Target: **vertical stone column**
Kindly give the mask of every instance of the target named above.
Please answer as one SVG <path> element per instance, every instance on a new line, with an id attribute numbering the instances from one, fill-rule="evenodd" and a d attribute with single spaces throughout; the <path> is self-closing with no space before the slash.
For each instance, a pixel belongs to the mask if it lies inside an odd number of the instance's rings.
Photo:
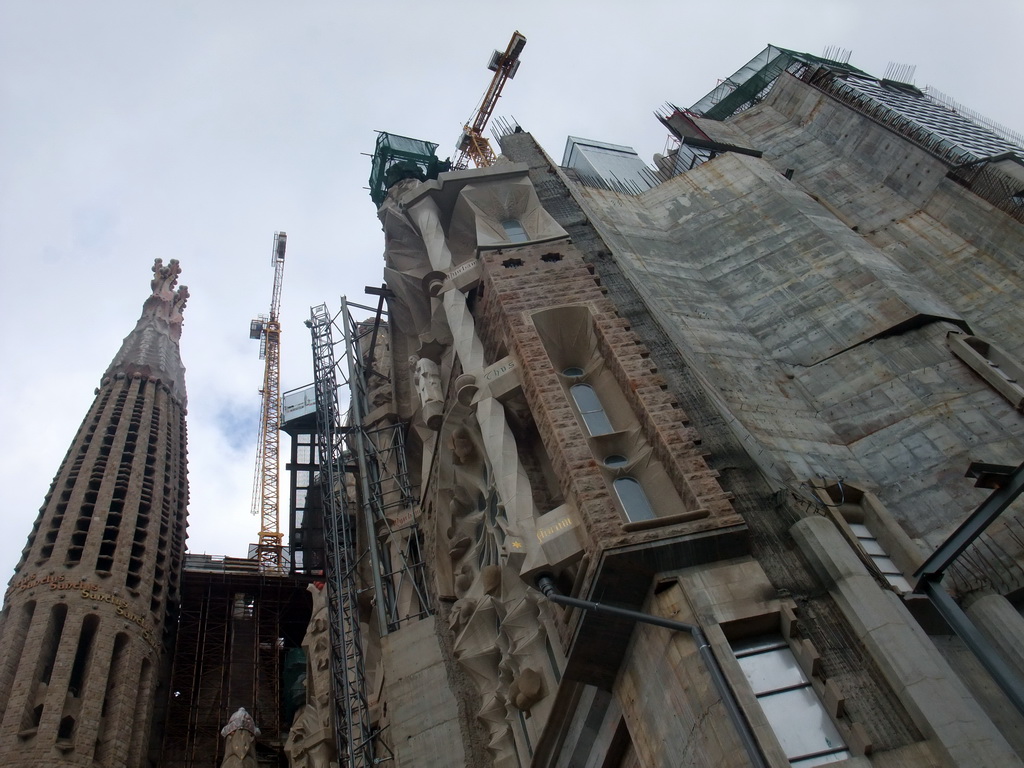
<path id="1" fill-rule="evenodd" d="M 489 462 L 495 474 L 495 484 L 509 521 L 513 526 L 517 535 L 525 535 L 532 531 L 535 514 L 531 488 L 527 474 L 519 459 L 514 437 L 507 423 L 502 405 L 492 397 L 486 397 L 475 404 L 477 418 Z M 454 347 L 465 373 L 477 373 L 487 365 L 482 343 L 476 331 L 475 321 L 466 303 L 466 297 L 461 291 L 453 289 L 443 293 L 441 299 L 452 335 Z M 408 209 L 409 216 L 421 233 L 433 270 L 446 273 L 452 266 L 452 258 L 445 237 L 436 203 L 430 197 L 422 197 Z"/>
<path id="2" fill-rule="evenodd" d="M 467 373 L 472 373 L 482 368 L 486 363 L 482 344 L 476 333 L 474 320 L 466 304 L 465 296 L 459 290 L 449 290 L 442 294 L 441 300 L 453 339 L 453 345 L 462 363 L 463 370 Z M 410 217 L 420 232 L 430 260 L 432 269 L 441 272 L 448 272 L 452 266 L 452 258 L 445 237 L 436 203 L 430 197 L 423 197 L 407 210 Z"/>
<path id="3" fill-rule="evenodd" d="M 993 644 L 1006 661 L 1012 665 L 1019 675 L 1024 676 L 1024 619 L 1014 606 L 1001 594 L 991 593 L 976 598 L 966 607 L 965 612 Z"/>

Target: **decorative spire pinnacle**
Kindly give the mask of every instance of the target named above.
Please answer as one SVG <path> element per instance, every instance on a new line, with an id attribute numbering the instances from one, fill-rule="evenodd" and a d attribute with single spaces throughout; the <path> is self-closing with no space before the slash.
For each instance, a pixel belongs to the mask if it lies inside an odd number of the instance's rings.
<path id="1" fill-rule="evenodd" d="M 155 276 L 151 282 L 152 294 L 143 306 L 143 316 L 150 315 L 168 322 L 171 338 L 176 341 L 180 339 L 181 328 L 183 320 L 182 314 L 189 296 L 188 287 L 183 285 L 174 291 L 181 270 L 178 260 L 172 259 L 167 266 L 163 265 L 162 259 L 156 258 L 152 270 Z"/>
<path id="2" fill-rule="evenodd" d="M 122 376 L 139 377 L 162 381 L 183 403 L 185 398 L 184 371 L 178 347 L 183 321 L 183 313 L 189 294 L 187 286 L 175 288 L 181 269 L 177 260 L 173 259 L 165 266 L 160 258 L 154 260 L 152 269 L 151 294 L 144 303 L 141 316 L 133 331 L 126 337 L 103 377 L 102 384 Z"/>

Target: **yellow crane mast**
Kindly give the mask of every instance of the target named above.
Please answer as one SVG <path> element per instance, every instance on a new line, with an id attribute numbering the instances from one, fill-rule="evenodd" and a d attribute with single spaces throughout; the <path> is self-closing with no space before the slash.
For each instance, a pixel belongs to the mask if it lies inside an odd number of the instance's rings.
<path id="1" fill-rule="evenodd" d="M 252 505 L 252 514 L 260 516 L 260 528 L 256 555 L 261 570 L 282 570 L 284 566 L 282 535 L 279 529 L 279 447 L 281 400 L 280 381 L 280 324 L 279 315 L 287 236 L 285 232 L 279 232 L 275 234 L 272 255 L 274 273 L 273 290 L 269 316 L 260 315 L 250 323 L 250 338 L 260 340 L 260 359 L 265 360 L 263 385 L 260 393 L 262 398 Z"/>
<path id="2" fill-rule="evenodd" d="M 494 50 L 487 67 L 495 73 L 489 86 L 473 119 L 465 125 L 456 147 L 457 153 L 452 166 L 454 170 L 465 170 L 471 158 L 476 167 L 486 167 L 492 165 L 496 158 L 488 140 L 483 136 L 483 132 L 491 116 L 507 80 L 514 77 L 520 65 L 519 57 L 526 43 L 526 37 L 516 31 L 513 35 L 504 53 Z"/>

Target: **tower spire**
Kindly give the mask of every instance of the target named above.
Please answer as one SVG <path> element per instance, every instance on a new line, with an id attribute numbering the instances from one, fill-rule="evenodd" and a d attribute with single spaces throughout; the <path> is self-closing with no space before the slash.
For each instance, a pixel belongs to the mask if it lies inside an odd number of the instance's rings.
<path id="1" fill-rule="evenodd" d="M 178 260 L 172 259 L 166 266 L 160 258 L 154 260 L 152 269 L 154 276 L 151 282 L 151 294 L 144 303 L 141 315 L 135 327 L 125 338 L 120 349 L 106 370 L 102 383 L 121 374 L 129 376 L 137 374 L 149 379 L 162 381 L 183 403 L 185 398 L 184 371 L 178 346 L 183 322 L 183 313 L 189 294 L 187 286 L 176 287 L 181 270 Z"/>
<path id="2" fill-rule="evenodd" d="M 184 369 L 178 347 L 187 287 L 175 288 L 180 269 L 176 260 L 165 265 L 155 260 L 151 290 L 139 320 L 104 373 L 95 399 L 52 483 L 7 592 L 0 622 L 0 765 L 14 767 L 100 765 L 116 768 L 140 768 L 145 762 L 156 682 L 168 619 L 176 614 L 184 552 L 187 499 Z"/>

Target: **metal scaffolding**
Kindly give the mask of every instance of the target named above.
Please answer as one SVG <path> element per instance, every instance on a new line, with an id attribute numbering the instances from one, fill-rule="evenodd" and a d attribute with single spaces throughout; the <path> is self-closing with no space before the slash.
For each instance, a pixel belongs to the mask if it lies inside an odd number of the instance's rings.
<path id="1" fill-rule="evenodd" d="M 345 455 L 343 426 L 337 393 L 338 388 L 331 317 L 325 304 L 312 308 L 309 325 L 312 335 L 314 380 L 317 408 L 317 437 L 320 460 L 320 477 L 324 508 L 325 555 L 327 595 L 331 649 L 331 676 L 335 705 L 333 714 L 339 755 L 347 768 L 364 768 L 373 765 L 373 735 L 366 692 L 365 671 L 359 623 L 357 569 L 356 525 L 345 485 Z"/>
<path id="2" fill-rule="evenodd" d="M 187 558 L 174 654 L 172 659 L 160 750 L 150 755 L 166 768 L 197 768 L 219 763 L 223 755 L 223 740 L 219 731 L 237 707 L 245 707 L 252 715 L 261 731 L 257 741 L 257 752 L 276 766 L 284 757 L 283 748 L 288 729 L 286 706 L 281 687 L 281 657 L 287 649 L 299 647 L 311 614 L 305 579 L 259 572 L 258 564 L 248 559 L 191 555 Z"/>
<path id="3" fill-rule="evenodd" d="M 366 423 L 370 402 L 367 390 L 372 379 L 391 382 L 373 366 L 374 356 L 383 326 L 383 295 L 377 308 L 353 304 L 342 298 L 339 314 L 332 318 L 326 304 L 310 308 L 317 418 L 317 438 L 323 506 L 326 574 L 332 650 L 332 678 L 336 703 L 335 720 L 339 751 L 347 768 L 373 765 L 377 746 L 375 728 L 370 721 L 359 617 L 360 582 L 372 592 L 377 631 L 382 636 L 431 613 L 423 577 L 420 534 L 415 513 L 417 500 L 410 484 L 405 455 L 405 423 Z M 338 402 L 338 386 L 347 386 L 351 404 L 344 420 Z M 335 357 L 334 328 L 340 331 L 344 350 L 340 360 Z M 352 307 L 373 313 L 370 319 L 359 322 L 351 314 Z"/>

